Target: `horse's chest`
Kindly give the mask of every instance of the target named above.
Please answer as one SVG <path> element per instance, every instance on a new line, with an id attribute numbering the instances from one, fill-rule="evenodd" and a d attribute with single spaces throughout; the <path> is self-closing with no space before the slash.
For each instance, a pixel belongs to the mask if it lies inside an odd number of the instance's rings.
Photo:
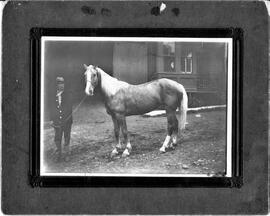
<path id="1" fill-rule="evenodd" d="M 111 114 L 116 113 L 123 113 L 125 110 L 125 106 L 123 98 L 119 97 L 110 97 L 112 98 L 107 98 L 106 103 L 105 101 L 105 106 L 107 110 L 107 113 Z"/>

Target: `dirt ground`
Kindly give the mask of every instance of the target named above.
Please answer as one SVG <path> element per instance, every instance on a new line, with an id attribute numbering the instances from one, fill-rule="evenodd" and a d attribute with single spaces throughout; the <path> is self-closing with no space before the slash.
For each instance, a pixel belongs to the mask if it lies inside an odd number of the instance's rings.
<path id="1" fill-rule="evenodd" d="M 226 142 L 225 130 L 226 114 L 225 110 L 188 114 L 188 124 L 178 140 L 178 144 L 175 149 L 162 154 L 158 151 L 166 135 L 167 122 L 166 117 L 154 117 L 132 116 L 127 118 L 127 123 L 130 134 L 131 144 L 133 148 L 130 156 L 122 159 L 121 155 L 113 158 L 110 157 L 112 146 L 115 141 L 113 133 L 113 124 L 109 115 L 107 115 L 104 107 L 100 105 L 93 105 L 89 106 L 82 106 L 73 114 L 74 122 L 72 126 L 71 140 L 70 147 L 71 153 L 68 159 L 57 163 L 55 152 L 54 137 L 54 132 L 53 128 L 45 127 L 44 132 L 44 163 L 46 172 L 53 173 L 98 173 L 131 174 L 197 174 L 224 175 L 226 163 L 225 157 L 226 153 Z"/>

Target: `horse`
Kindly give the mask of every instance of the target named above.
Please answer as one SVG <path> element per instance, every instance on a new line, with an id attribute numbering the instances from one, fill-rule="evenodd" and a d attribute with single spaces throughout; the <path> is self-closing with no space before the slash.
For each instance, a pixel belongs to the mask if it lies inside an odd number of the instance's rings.
<path id="1" fill-rule="evenodd" d="M 136 115 L 141 115 L 154 110 L 162 106 L 165 107 L 167 119 L 167 135 L 159 151 L 164 154 L 169 147 L 174 147 L 177 143 L 178 130 L 182 131 L 185 127 L 188 104 L 188 98 L 184 87 L 177 82 L 169 79 L 163 78 L 137 85 L 133 85 L 123 81 L 121 81 L 109 75 L 100 68 L 93 65 L 88 66 L 84 64 L 85 72 L 84 71 L 86 85 L 85 90 L 86 95 L 93 96 L 95 90 L 99 88 L 103 96 L 107 113 L 111 116 L 114 127 L 114 132 L 116 143 L 112 147 L 111 157 L 117 155 L 122 147 L 120 139 L 120 131 L 121 129 L 124 140 L 125 149 L 122 154 L 122 158 L 130 155 L 132 148 L 129 137 L 127 128 L 126 119 L 127 116 Z M 180 112 L 176 112 L 178 108 Z"/>

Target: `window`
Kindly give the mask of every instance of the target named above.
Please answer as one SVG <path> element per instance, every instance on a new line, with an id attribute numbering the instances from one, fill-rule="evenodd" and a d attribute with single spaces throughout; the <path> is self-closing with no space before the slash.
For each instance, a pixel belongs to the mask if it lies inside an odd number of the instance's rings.
<path id="1" fill-rule="evenodd" d="M 159 57 L 157 65 L 158 71 L 170 73 L 171 72 L 176 72 L 184 74 L 192 74 L 193 72 L 193 66 L 194 54 L 192 50 L 192 46 L 188 44 L 184 44 L 173 42 L 163 42 L 159 44 L 158 49 L 158 57 Z"/>
<path id="2" fill-rule="evenodd" d="M 183 53 L 182 57 L 181 58 L 181 71 L 182 73 L 191 74 L 192 72 L 192 53 L 190 52 L 186 53 Z"/>
<path id="3" fill-rule="evenodd" d="M 163 45 L 163 50 L 164 66 L 164 71 L 169 72 L 175 72 L 175 43 L 173 42 L 164 42 Z"/>

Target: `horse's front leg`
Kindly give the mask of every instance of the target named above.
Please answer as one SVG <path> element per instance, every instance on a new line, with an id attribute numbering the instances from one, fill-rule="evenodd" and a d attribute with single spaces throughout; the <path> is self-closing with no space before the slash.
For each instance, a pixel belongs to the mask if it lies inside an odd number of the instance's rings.
<path id="1" fill-rule="evenodd" d="M 123 153 L 122 154 L 123 157 L 125 157 L 129 155 L 131 151 L 132 148 L 130 143 L 127 127 L 126 120 L 125 116 L 120 116 L 119 119 L 120 125 L 124 139 L 124 143 L 126 146 L 126 147 Z"/>
<path id="2" fill-rule="evenodd" d="M 111 155 L 112 156 L 114 156 L 118 154 L 118 150 L 122 148 L 121 144 L 120 135 L 120 126 L 118 121 L 115 116 L 112 116 L 112 120 L 114 125 L 114 133 L 116 141 L 117 144 L 115 145 L 113 145 L 113 149 Z"/>

